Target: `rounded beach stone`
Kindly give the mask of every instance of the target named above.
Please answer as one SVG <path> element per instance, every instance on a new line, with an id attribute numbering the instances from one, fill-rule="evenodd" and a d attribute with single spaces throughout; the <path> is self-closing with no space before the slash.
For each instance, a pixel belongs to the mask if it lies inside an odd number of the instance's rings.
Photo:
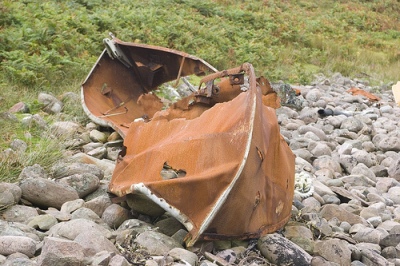
<path id="1" fill-rule="evenodd" d="M 22 197 L 37 206 L 42 207 L 50 207 L 61 208 L 62 204 L 68 201 L 74 200 L 80 198 L 76 190 L 69 186 L 56 183 L 54 181 L 42 178 L 28 178 L 21 181 L 20 187 L 22 191 Z"/>
<path id="2" fill-rule="evenodd" d="M 268 234 L 260 238 L 257 243 L 257 246 L 263 256 L 273 263 L 279 265 L 310 265 L 311 260 L 313 256 L 310 255 L 298 246 L 292 242 L 276 233 L 272 234 Z"/>
<path id="3" fill-rule="evenodd" d="M 29 257 L 33 257 L 35 253 L 36 249 L 36 243 L 32 238 L 23 236 L 0 236 L 0 254 L 6 256 L 19 252 L 24 254 L 28 256 Z"/>

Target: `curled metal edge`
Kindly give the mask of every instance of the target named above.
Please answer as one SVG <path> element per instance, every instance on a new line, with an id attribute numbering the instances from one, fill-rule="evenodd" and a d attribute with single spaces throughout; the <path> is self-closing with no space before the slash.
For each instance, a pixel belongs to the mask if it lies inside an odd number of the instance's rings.
<path id="1" fill-rule="evenodd" d="M 143 184 L 145 183 L 138 183 L 136 184 L 132 184 L 131 187 L 131 191 L 134 191 L 140 193 L 144 195 L 162 208 L 169 213 L 185 226 L 188 231 L 191 231 L 194 227 L 194 225 L 190 222 L 189 218 L 185 215 L 178 209 L 174 207 L 167 203 L 164 199 L 157 196 L 148 188 Z"/>

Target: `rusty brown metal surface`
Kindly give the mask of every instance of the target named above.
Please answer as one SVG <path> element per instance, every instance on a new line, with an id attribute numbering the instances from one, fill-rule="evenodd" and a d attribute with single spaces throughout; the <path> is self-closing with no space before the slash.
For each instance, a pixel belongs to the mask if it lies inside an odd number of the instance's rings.
<path id="1" fill-rule="evenodd" d="M 361 89 L 354 87 L 353 87 L 346 91 L 354 95 L 360 95 L 365 97 L 371 101 L 380 101 L 381 99 L 377 96 L 371 93 Z"/>
<path id="2" fill-rule="evenodd" d="M 200 82 L 199 90 L 175 103 L 165 110 L 157 111 L 156 100 L 146 94 L 146 90 L 151 90 L 152 86 L 143 88 L 134 79 L 138 77 L 130 72 L 120 81 L 122 69 L 127 67 L 121 63 L 108 59 L 104 53 L 84 84 L 82 91 L 87 109 L 99 119 L 103 119 L 123 133 L 126 150 L 117 163 L 109 188 L 111 192 L 121 197 L 127 195 L 138 195 L 145 198 L 177 218 L 189 231 L 185 244 L 190 246 L 200 239 L 208 240 L 223 239 L 245 239 L 258 237 L 266 233 L 275 231 L 283 226 L 290 217 L 294 188 L 294 155 L 280 134 L 279 127 L 274 108 L 278 108 L 279 102 L 267 79 L 255 77 L 253 66 L 247 63 L 239 67 L 226 71 L 213 73 L 204 77 Z M 177 59 L 168 66 L 174 69 L 167 77 L 161 80 L 165 81 L 191 74 L 198 68 L 213 71 L 204 61 L 185 55 L 184 63 Z M 128 109 L 127 113 L 114 120 L 115 116 L 103 117 L 104 110 L 119 104 L 112 101 L 112 97 L 107 98 L 108 107 L 99 102 L 105 100 L 104 95 L 109 91 L 97 92 L 104 82 L 111 87 L 120 100 L 129 97 L 136 100 L 129 104 L 124 104 Z M 130 45 L 131 50 L 125 52 L 134 58 L 136 46 Z M 148 119 L 134 120 L 144 114 L 148 115 Z M 174 52 L 174 55 L 182 59 L 182 54 Z M 191 68 L 185 65 L 192 58 Z M 123 129 L 120 124 L 130 124 Z M 154 111 L 144 112 L 145 107 Z M 131 114 L 132 108 L 138 109 Z M 146 54 L 142 50 L 140 55 Z M 140 106 L 139 99 L 143 102 Z"/>
<path id="3" fill-rule="evenodd" d="M 194 74 L 197 75 L 205 75 L 216 71 L 217 70 L 203 60 L 189 54 L 166 48 L 142 44 L 123 42 L 116 38 L 107 41 L 114 45 L 128 58 L 130 66 L 127 66 L 119 60 L 110 56 L 106 48 L 103 52 L 90 72 L 82 86 L 81 95 L 83 108 L 90 118 L 97 123 L 104 126 L 109 126 L 113 128 L 124 137 L 128 129 L 130 123 L 137 118 L 146 117 L 152 117 L 156 110 L 161 110 L 162 104 L 159 99 L 154 100 L 155 95 L 145 93 L 155 90 L 163 83 Z M 153 101 L 142 99 L 147 97 L 148 98 L 152 97 Z M 141 95 L 142 101 L 138 101 Z"/>

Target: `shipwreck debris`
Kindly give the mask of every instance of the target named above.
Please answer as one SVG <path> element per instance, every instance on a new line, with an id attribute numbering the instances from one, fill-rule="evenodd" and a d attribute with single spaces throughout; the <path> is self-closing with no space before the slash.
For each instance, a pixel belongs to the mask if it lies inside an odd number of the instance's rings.
<path id="1" fill-rule="evenodd" d="M 373 102 L 380 101 L 381 99 L 377 96 L 371 93 L 361 89 L 354 87 L 353 87 L 346 91 L 354 95 L 360 95 L 365 97 L 369 100 Z"/>
<path id="2" fill-rule="evenodd" d="M 283 227 L 290 217 L 294 188 L 294 155 L 281 135 L 274 108 L 279 108 L 279 98 L 265 77 L 257 78 L 252 65 L 248 63 L 220 72 L 203 60 L 182 52 L 166 48 L 120 41 L 115 38 L 105 40 L 106 47 L 82 86 L 82 102 L 84 110 L 92 120 L 101 125 L 113 127 L 124 139 L 124 150 L 120 154 L 109 187 L 110 192 L 120 197 L 127 196 L 129 206 L 135 207 L 138 202 L 147 201 L 150 205 L 141 204 L 139 212 L 152 211 L 155 216 L 162 210 L 168 212 L 182 223 L 189 232 L 185 242 L 189 247 L 199 240 L 234 239 L 244 239 L 255 238 Z M 161 100 L 153 92 L 162 84 L 173 81 L 177 84 L 191 74 L 201 77 L 198 85 L 188 87 L 192 92 L 187 96 L 163 109 Z"/>

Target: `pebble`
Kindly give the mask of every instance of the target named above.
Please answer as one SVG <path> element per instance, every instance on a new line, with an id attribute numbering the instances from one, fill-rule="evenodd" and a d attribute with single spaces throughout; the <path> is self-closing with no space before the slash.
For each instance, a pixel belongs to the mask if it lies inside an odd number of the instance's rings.
<path id="1" fill-rule="evenodd" d="M 302 110 L 297 110 L 284 105 L 276 112 L 282 134 L 296 156 L 296 173 L 307 172 L 313 187 L 313 192 L 306 196 L 296 196 L 292 208 L 293 217 L 281 230 L 263 236 L 256 241 L 219 241 L 202 243 L 200 247 L 184 248 L 184 241 L 187 231 L 176 219 L 165 213 L 163 209 L 137 196 L 129 195 L 125 201 L 113 202 L 106 191 L 120 150 L 123 144 L 119 134 L 104 129 L 92 122 L 82 125 L 74 121 L 59 121 L 48 124 L 40 114 L 24 114 L 21 124 L 43 129 L 50 128 L 55 136 L 66 140 L 68 149 L 75 149 L 69 161 L 61 161 L 46 170 L 41 165 L 34 165 L 24 168 L 19 177 L 20 183 L 0 183 L 0 265 L 101 265 L 118 266 L 131 265 L 134 259 L 141 259 L 141 265 L 189 265 L 212 266 L 244 263 L 244 253 L 255 260 L 246 264 L 252 266 L 269 263 L 281 265 L 400 265 L 400 124 L 398 120 L 400 109 L 394 102 L 391 92 L 372 87 L 359 80 L 352 80 L 336 73 L 331 77 L 317 76 L 312 85 L 297 87 L 301 92 Z M 47 107 L 43 110 L 50 114 L 59 113 L 64 102 L 76 99 L 76 95 L 66 93 L 62 102 L 50 94 L 40 93 L 37 100 Z M 369 91 L 379 91 L 380 103 L 370 102 L 362 96 L 355 96 L 346 92 L 353 86 Z M 28 144 L 25 140 L 14 139 L 5 153 L 17 155 L 26 152 Z M 23 103 L 18 103 L 9 110 L 15 112 L 29 112 Z M 332 115 L 322 116 L 317 112 L 321 109 L 332 110 Z M 9 113 L 2 116 L 17 122 L 18 118 Z"/>
<path id="2" fill-rule="evenodd" d="M 22 198 L 28 201 L 37 206 L 47 208 L 45 207 L 50 207 L 61 208 L 62 204 L 68 201 L 78 199 L 79 197 L 78 192 L 73 188 L 67 185 L 60 184 L 55 182 L 55 181 L 43 178 L 28 178 L 21 181 L 20 187 L 22 191 Z"/>
<path id="3" fill-rule="evenodd" d="M 258 241 L 257 246 L 263 256 L 267 258 L 270 262 L 279 265 L 309 265 L 313 257 L 297 245 L 278 234 L 274 233 L 275 234 L 268 234 L 262 237 Z"/>
<path id="4" fill-rule="evenodd" d="M 0 254 L 4 256 L 10 255 L 18 252 L 24 254 L 29 257 L 33 257 L 35 253 L 36 249 L 36 243 L 32 238 L 24 236 L 0 236 Z"/>

